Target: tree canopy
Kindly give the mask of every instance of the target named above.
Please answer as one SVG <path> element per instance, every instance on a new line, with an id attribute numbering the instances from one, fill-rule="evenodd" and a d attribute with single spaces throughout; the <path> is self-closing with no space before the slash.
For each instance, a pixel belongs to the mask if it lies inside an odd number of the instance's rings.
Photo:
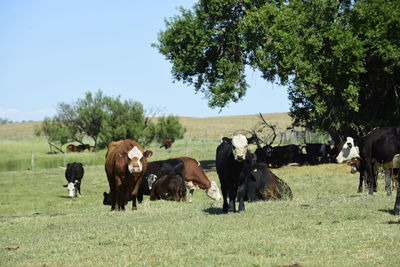
<path id="1" fill-rule="evenodd" d="M 85 98 L 76 100 L 73 104 L 59 103 L 57 107 L 57 113 L 52 119 L 46 118 L 43 123 L 41 128 L 37 130 L 37 135 L 41 134 L 45 135 L 52 149 L 53 147 L 62 152 L 62 146 L 68 142 L 74 141 L 83 144 L 85 138 L 89 137 L 93 140 L 95 148 L 105 148 L 112 141 L 123 139 L 132 139 L 138 141 L 142 146 L 146 146 L 155 139 L 161 143 L 165 137 L 172 137 L 176 139 L 182 138 L 186 129 L 180 124 L 178 117 L 171 115 L 166 118 L 162 116 L 158 118 L 158 124 L 154 123 L 151 116 L 147 115 L 141 103 L 131 100 L 122 101 L 119 96 L 115 97 L 104 96 L 101 90 L 93 94 L 90 92 L 85 93 Z M 152 114 L 153 117 L 158 114 Z"/>
<path id="2" fill-rule="evenodd" d="M 172 73 L 175 80 L 194 85 L 196 91 L 203 92 L 208 99 L 210 108 L 224 108 L 230 101 L 237 102 L 244 96 L 248 87 L 245 74 L 245 65 L 261 72 L 264 79 L 287 86 L 291 103 L 290 114 L 294 120 L 294 124 L 316 130 L 328 131 L 335 139 L 348 135 L 361 135 L 378 126 L 397 124 L 400 120 L 400 1 L 370 0 L 328 0 L 324 1 L 298 0 L 291 1 L 231 0 L 200 0 L 190 10 L 180 8 L 180 14 L 166 21 L 166 29 L 159 33 L 158 43 L 153 45 L 172 63 Z"/>

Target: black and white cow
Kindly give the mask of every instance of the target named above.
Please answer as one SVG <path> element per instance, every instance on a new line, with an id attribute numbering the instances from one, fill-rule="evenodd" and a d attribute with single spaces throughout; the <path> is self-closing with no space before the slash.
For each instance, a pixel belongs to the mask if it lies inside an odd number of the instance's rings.
<path id="1" fill-rule="evenodd" d="M 84 169 L 82 165 L 82 163 L 72 162 L 74 163 L 68 163 L 67 166 L 65 173 L 65 177 L 68 183 L 68 184 L 63 186 L 68 188 L 69 196 L 69 197 L 73 197 L 73 196 L 77 197 L 79 192 L 79 197 L 81 194 L 80 190 L 81 182 L 81 181 L 84 175 Z"/>
<path id="2" fill-rule="evenodd" d="M 365 136 L 360 138 L 354 139 L 352 137 L 348 137 L 336 159 L 338 163 L 343 163 L 355 158 L 360 159 L 365 164 L 369 183 L 369 194 L 373 194 L 374 171 L 379 165 L 385 169 L 394 168 L 400 168 L 400 127 L 383 127 L 381 128 L 377 128 L 373 130 Z M 394 212 L 397 216 L 399 214 L 400 204 L 400 189 L 398 186 Z M 399 174 L 397 174 L 397 179 L 399 179 Z"/>
<path id="3" fill-rule="evenodd" d="M 246 164 L 251 164 L 251 156 L 248 150 L 248 140 L 244 135 L 238 134 L 240 135 L 233 136 L 232 139 L 224 137 L 216 151 L 216 169 L 219 177 L 223 199 L 223 213 L 230 213 L 236 211 L 235 202 L 238 190 L 244 181 L 245 177 L 241 173 Z M 239 212 L 243 212 L 245 210 L 244 201 L 244 195 L 239 200 Z M 228 196 L 229 198 L 229 204 L 228 201 Z"/>

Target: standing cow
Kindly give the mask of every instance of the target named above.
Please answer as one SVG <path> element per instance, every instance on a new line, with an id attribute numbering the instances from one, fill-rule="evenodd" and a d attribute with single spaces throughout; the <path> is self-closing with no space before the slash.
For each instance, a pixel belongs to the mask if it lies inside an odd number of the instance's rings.
<path id="1" fill-rule="evenodd" d="M 68 183 L 68 184 L 63 186 L 68 188 L 69 196 L 72 198 L 75 194 L 75 197 L 81 196 L 80 188 L 82 177 L 83 179 L 84 173 L 84 169 L 82 165 L 82 163 L 72 162 L 74 163 L 68 163 L 67 166 L 65 173 L 65 177 Z"/>
<path id="2" fill-rule="evenodd" d="M 377 128 L 373 130 L 365 136 L 360 138 L 355 139 L 348 137 L 336 159 L 338 163 L 341 163 L 356 158 L 360 159 L 366 168 L 369 184 L 369 194 L 373 194 L 373 186 L 375 168 L 381 165 L 384 169 L 393 168 L 400 168 L 400 127 L 383 127 L 381 128 Z M 395 205 L 394 212 L 398 216 L 400 207 L 400 189 L 398 186 Z M 397 174 L 397 179 L 399 179 L 399 174 Z"/>
<path id="3" fill-rule="evenodd" d="M 251 160 L 251 156 L 248 150 L 248 141 L 244 135 L 239 134 L 239 135 L 234 136 L 230 139 L 225 137 L 217 148 L 216 155 L 216 167 L 220 182 L 223 198 L 223 213 L 236 212 L 235 201 L 238 189 L 244 181 L 244 176 L 240 174 L 246 164 L 250 164 Z M 244 195 L 239 200 L 239 212 L 243 212 L 245 210 L 244 201 Z M 228 196 L 229 198 L 229 205 L 228 202 Z"/>
<path id="4" fill-rule="evenodd" d="M 144 151 L 137 142 L 129 139 L 112 142 L 108 145 L 106 157 L 105 169 L 110 187 L 111 207 L 112 210 L 124 210 L 125 208 L 126 196 L 127 192 L 131 192 L 132 204 L 132 210 L 136 210 L 136 198 L 138 191 L 139 185 L 147 168 L 147 160 L 152 154 L 151 150 Z"/>

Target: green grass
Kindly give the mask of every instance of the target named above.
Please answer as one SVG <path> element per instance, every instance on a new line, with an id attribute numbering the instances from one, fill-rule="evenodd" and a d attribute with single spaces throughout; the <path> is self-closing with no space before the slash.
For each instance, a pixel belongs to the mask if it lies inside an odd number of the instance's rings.
<path id="1" fill-rule="evenodd" d="M 57 168 L 29 171 L 0 172 L 0 186 L 2 193 L 0 204 L 0 266 L 283 266 L 297 263 L 303 266 L 398 266 L 398 260 L 400 239 L 399 218 L 392 215 L 395 196 L 387 196 L 383 191 L 383 179 L 378 180 L 378 193 L 372 196 L 357 194 L 358 176 L 349 174 L 347 165 L 328 164 L 319 166 L 285 167 L 272 171 L 291 186 L 294 197 L 292 201 L 278 201 L 246 203 L 246 211 L 242 214 L 222 214 L 222 203 L 211 200 L 200 190 L 195 191 L 193 203 L 162 201 L 151 202 L 146 198 L 137 211 L 111 212 L 110 207 L 102 205 L 102 192 L 109 189 L 103 166 L 86 166 L 82 185 L 82 198 L 66 199 L 67 191 L 61 186 L 65 183 L 64 170 Z M 211 180 L 218 181 L 216 172 L 206 172 Z"/>

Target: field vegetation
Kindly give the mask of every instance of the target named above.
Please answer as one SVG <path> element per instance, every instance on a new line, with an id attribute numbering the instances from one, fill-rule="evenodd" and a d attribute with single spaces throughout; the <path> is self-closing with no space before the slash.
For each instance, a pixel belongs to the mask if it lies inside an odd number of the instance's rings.
<path id="1" fill-rule="evenodd" d="M 98 151 L 98 163 L 85 163 L 94 158 L 95 152 L 67 153 L 67 161 L 84 161 L 85 173 L 82 183 L 82 197 L 71 199 L 67 197 L 67 191 L 62 185 L 66 183 L 63 169 L 58 167 L 19 168 L 8 172 L 6 162 L 1 164 L 0 179 L 1 197 L 0 206 L 0 266 L 288 266 L 296 264 L 300 266 L 398 266 L 398 260 L 400 240 L 399 218 L 392 215 L 395 196 L 387 196 L 383 190 L 384 186 L 383 178 L 379 176 L 377 193 L 370 197 L 367 193 L 357 193 L 358 175 L 350 175 L 348 166 L 339 164 L 326 164 L 315 166 L 288 166 L 271 170 L 289 185 L 293 192 L 293 200 L 246 203 L 246 212 L 239 214 L 222 214 L 222 201 L 212 201 L 200 190 L 195 191 L 193 202 L 149 201 L 147 196 L 137 211 L 111 212 L 110 207 L 102 204 L 103 192 L 108 190 L 108 184 L 104 169 L 104 151 Z M 243 130 L 244 121 L 227 130 L 218 131 L 224 120 L 214 126 L 207 126 L 207 119 L 195 119 L 187 121 L 203 122 L 203 129 L 207 129 L 207 139 L 203 134 L 191 135 L 190 122 L 184 123 L 188 136 L 174 143 L 172 150 L 159 149 L 155 144 L 150 147 L 156 152 L 150 160 L 156 160 L 184 154 L 188 149 L 189 156 L 199 159 L 207 170 L 207 176 L 219 184 L 218 177 L 214 169 L 215 152 L 220 136 L 230 135 L 236 130 Z M 49 155 L 45 140 L 36 139 L 32 136 L 20 140 L 1 137 L 0 146 L 2 160 L 28 156 L 28 167 L 31 150 L 42 156 L 41 162 L 48 162 L 60 156 L 62 165 L 63 155 Z M 4 133 L 0 127 L 0 135 Z"/>

